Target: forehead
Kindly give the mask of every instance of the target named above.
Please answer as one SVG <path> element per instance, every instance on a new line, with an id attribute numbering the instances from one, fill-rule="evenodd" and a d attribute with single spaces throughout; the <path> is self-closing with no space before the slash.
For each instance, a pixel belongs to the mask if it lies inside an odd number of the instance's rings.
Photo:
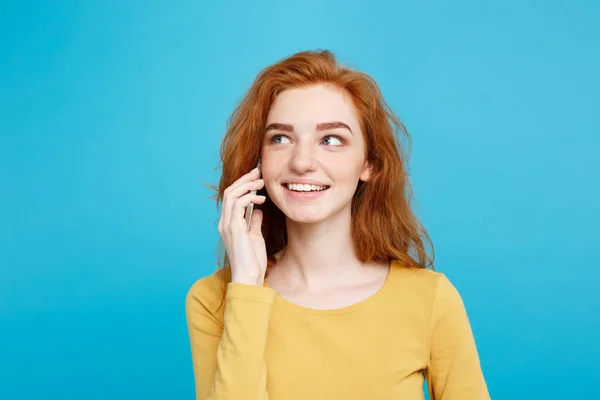
<path id="1" fill-rule="evenodd" d="M 350 96 L 340 89 L 333 87 L 320 84 L 299 88 L 287 89 L 279 94 L 272 105 L 268 115 L 267 122 L 274 122 L 294 124 L 308 124 L 315 125 L 322 122 L 333 121 L 338 121 L 345 122 L 353 128 L 359 128 L 357 113 Z"/>

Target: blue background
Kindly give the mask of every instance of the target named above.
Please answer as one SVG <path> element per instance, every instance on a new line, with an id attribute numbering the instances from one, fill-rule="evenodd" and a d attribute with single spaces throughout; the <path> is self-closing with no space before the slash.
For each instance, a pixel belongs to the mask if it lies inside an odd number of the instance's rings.
<path id="1" fill-rule="evenodd" d="M 330 48 L 344 62 L 372 75 L 413 136 L 413 155 L 410 161 L 417 211 L 435 243 L 437 270 L 446 273 L 462 293 L 473 326 L 490 392 L 495 399 L 569 399 L 594 397 L 600 377 L 600 303 L 598 294 L 600 221 L 598 163 L 600 112 L 600 4 L 595 1 L 479 1 L 348 2 L 144 1 L 18 1 L 1 3 L 0 18 L 0 399 L 190 399 L 195 395 L 184 309 L 185 294 L 193 282 L 216 268 L 217 210 L 202 182 L 217 183 L 219 146 L 228 116 L 262 67 L 303 49 Z"/>

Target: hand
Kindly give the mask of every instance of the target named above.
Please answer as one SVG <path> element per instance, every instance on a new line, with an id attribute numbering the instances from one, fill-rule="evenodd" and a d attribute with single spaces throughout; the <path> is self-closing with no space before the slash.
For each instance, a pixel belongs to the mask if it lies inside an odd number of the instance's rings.
<path id="1" fill-rule="evenodd" d="M 225 250 L 230 262 L 233 283 L 242 283 L 263 286 L 267 263 L 266 247 L 261 228 L 263 214 L 261 210 L 254 209 L 249 230 L 244 217 L 246 208 L 250 203 L 259 204 L 264 203 L 267 197 L 250 192 L 261 189 L 264 185 L 264 181 L 259 178 L 260 173 L 257 168 L 241 177 L 224 191 L 222 206 L 222 211 L 218 226 L 218 230 L 224 243 Z"/>

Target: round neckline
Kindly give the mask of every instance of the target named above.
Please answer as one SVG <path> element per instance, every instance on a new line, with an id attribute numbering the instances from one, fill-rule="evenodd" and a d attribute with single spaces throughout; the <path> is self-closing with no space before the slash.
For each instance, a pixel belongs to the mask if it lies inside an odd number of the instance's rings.
<path id="1" fill-rule="evenodd" d="M 319 309 L 302 306 L 285 299 L 276 292 L 275 293 L 276 298 L 281 305 L 292 311 L 304 314 L 326 316 L 330 316 L 346 314 L 357 310 L 372 303 L 385 294 L 396 271 L 395 260 L 392 260 L 389 264 L 389 268 L 387 276 L 382 286 L 378 290 L 368 297 L 355 303 L 340 308 L 328 309 Z M 264 286 L 273 290 L 268 284 L 266 280 L 264 282 Z"/>

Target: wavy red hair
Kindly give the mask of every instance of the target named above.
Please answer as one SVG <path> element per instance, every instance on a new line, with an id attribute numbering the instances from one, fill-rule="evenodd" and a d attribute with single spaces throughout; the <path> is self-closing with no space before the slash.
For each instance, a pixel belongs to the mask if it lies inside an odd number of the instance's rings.
<path id="1" fill-rule="evenodd" d="M 352 203 L 352 236 L 357 256 L 361 262 L 389 262 L 395 259 L 407 267 L 433 268 L 433 245 L 426 231 L 411 209 L 412 191 L 407 172 L 411 138 L 404 125 L 388 106 L 377 84 L 369 75 L 340 65 L 332 52 L 325 50 L 299 52 L 265 68 L 260 72 L 240 103 L 229 117 L 225 136 L 221 146 L 221 157 L 222 173 L 218 187 L 213 187 L 218 206 L 222 203 L 224 190 L 240 177 L 256 166 L 261 149 L 267 115 L 277 95 L 287 89 L 322 83 L 337 87 L 349 95 L 353 102 L 366 142 L 366 157 L 373 169 L 369 182 L 359 182 Z M 274 262 L 273 256 L 287 244 L 287 235 L 284 215 L 274 204 L 263 189 L 259 194 L 267 195 L 267 201 L 260 207 L 264 213 L 262 229 L 270 265 Z M 219 264 L 221 268 L 229 268 L 229 260 L 220 241 Z M 431 258 L 427 252 L 426 243 L 431 250 Z M 402 147 L 401 138 L 405 139 L 407 145 Z"/>

